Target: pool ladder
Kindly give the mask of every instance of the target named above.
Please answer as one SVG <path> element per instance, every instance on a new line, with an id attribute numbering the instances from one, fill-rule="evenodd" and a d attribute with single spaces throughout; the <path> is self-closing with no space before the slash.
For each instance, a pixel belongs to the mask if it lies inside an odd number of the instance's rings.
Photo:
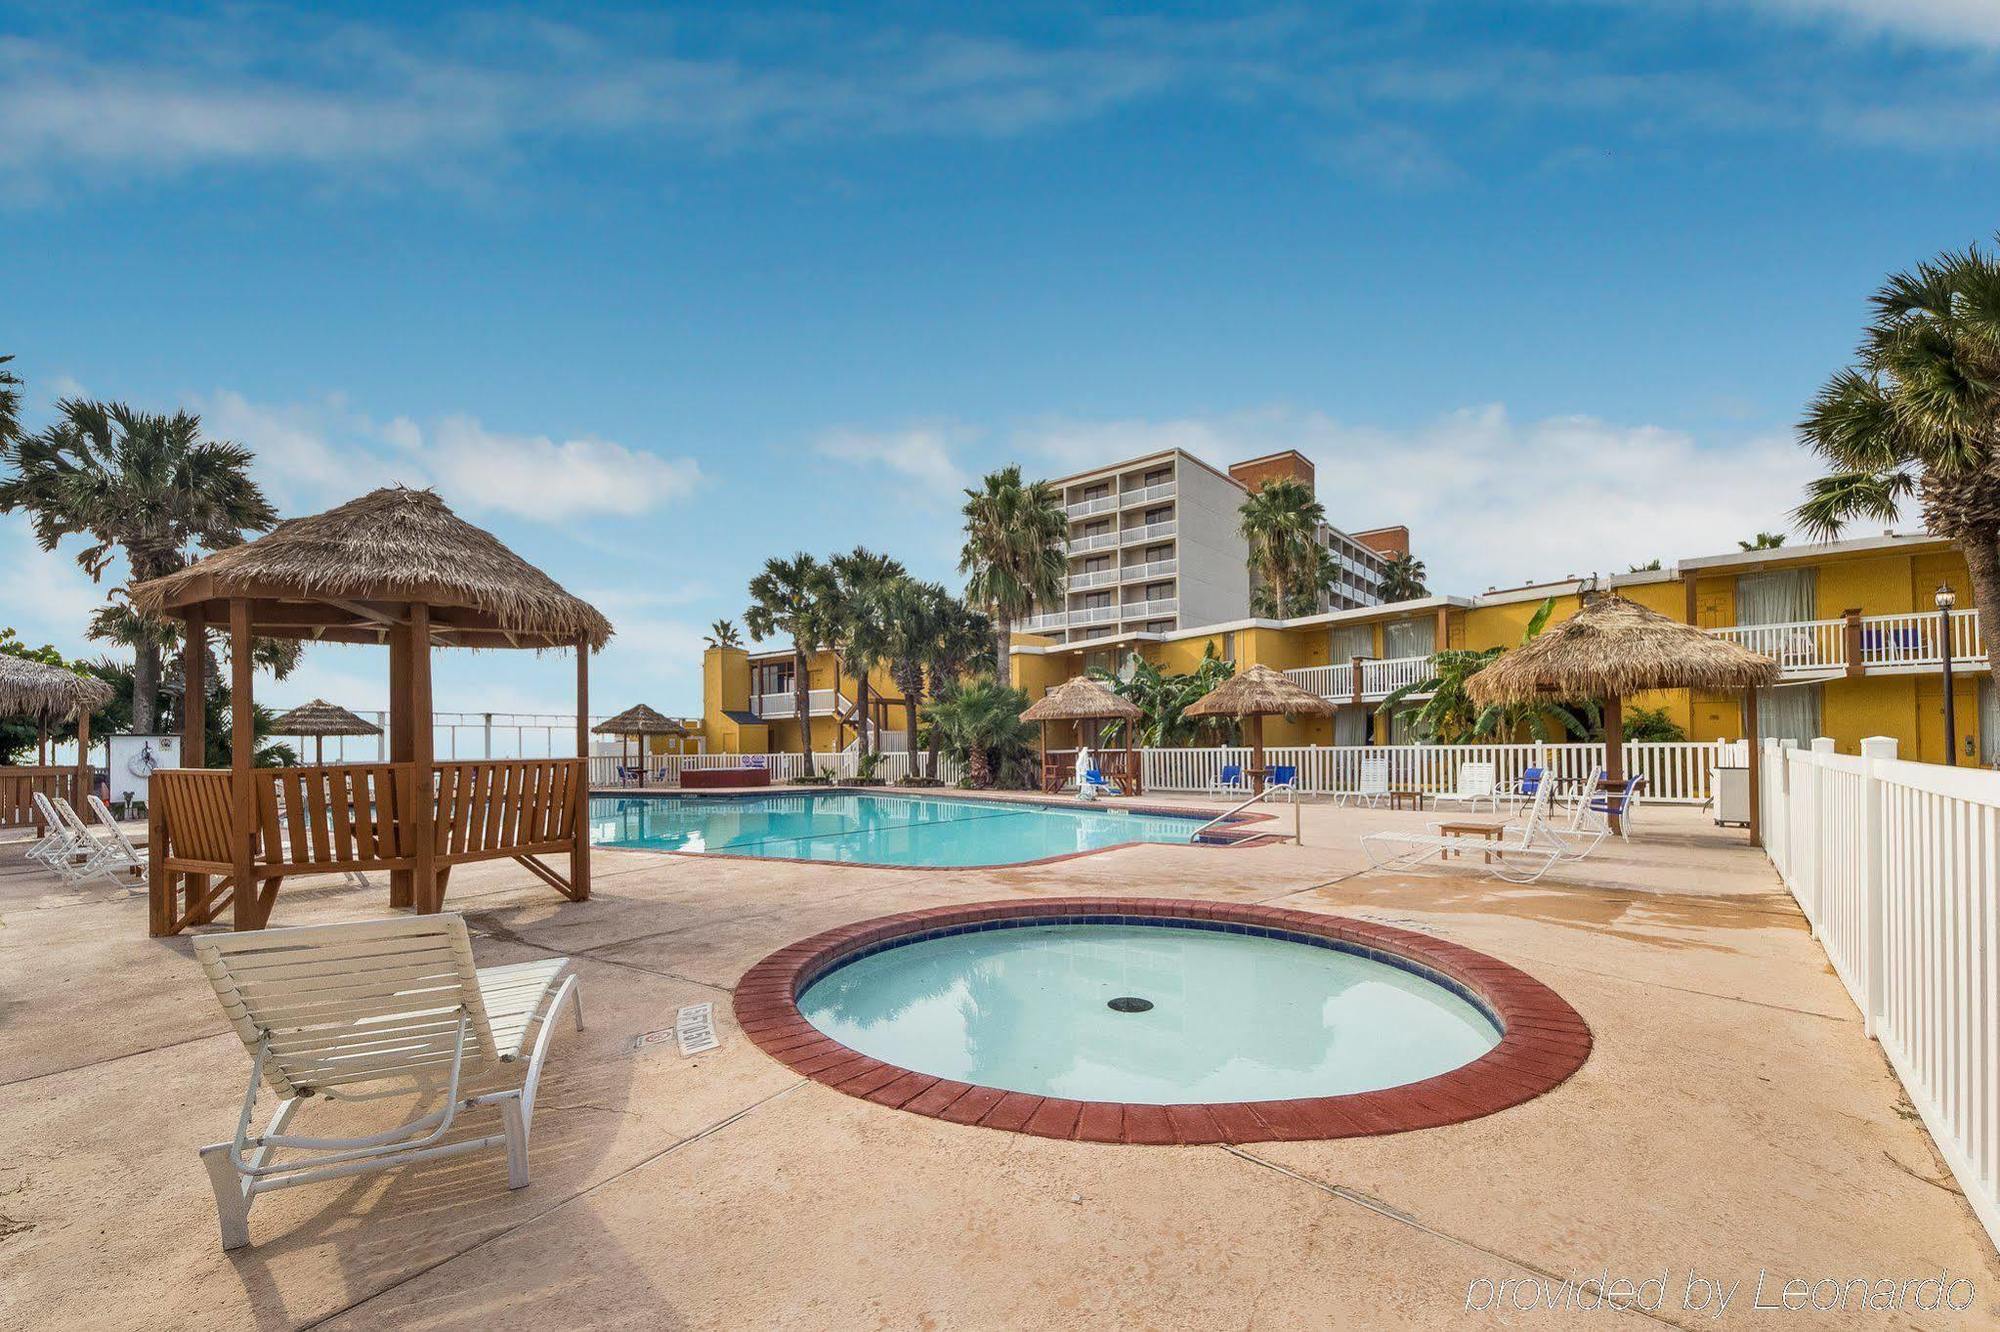
<path id="1" fill-rule="evenodd" d="M 1189 844 L 1197 844 L 1207 831 L 1233 818 L 1252 805 L 1281 793 L 1290 794 L 1294 810 L 1294 845 L 1302 845 L 1301 826 L 1296 792 L 1283 788 L 1266 787 L 1230 809 L 1223 812 L 1194 830 L 1190 835 Z"/>

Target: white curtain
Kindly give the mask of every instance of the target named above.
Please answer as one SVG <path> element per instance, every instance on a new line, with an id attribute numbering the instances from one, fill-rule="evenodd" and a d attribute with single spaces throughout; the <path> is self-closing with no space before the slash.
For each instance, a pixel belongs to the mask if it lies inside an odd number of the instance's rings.
<path id="1" fill-rule="evenodd" d="M 1384 643 L 1383 656 L 1387 659 L 1431 656 L 1435 651 L 1435 619 L 1426 618 L 1391 622 L 1384 626 Z"/>
<path id="2" fill-rule="evenodd" d="M 1821 734 L 1822 688 L 1815 684 L 1760 689 L 1758 695 L 1758 728 L 1760 738 L 1796 740 L 1802 748 Z"/>
<path id="3" fill-rule="evenodd" d="M 1331 632 L 1329 661 L 1335 665 L 1347 664 L 1354 657 L 1372 658 L 1375 654 L 1372 628 L 1367 625 L 1335 627 Z"/>
<path id="4" fill-rule="evenodd" d="M 1334 713 L 1333 741 L 1336 746 L 1365 745 L 1369 743 L 1369 725 L 1373 715 L 1372 708 L 1365 706 L 1342 706 Z"/>
<path id="5" fill-rule="evenodd" d="M 1744 575 L 1737 577 L 1735 592 L 1735 616 L 1737 625 L 1796 623 L 1816 619 L 1816 578 L 1813 570 L 1803 569 Z"/>
<path id="6" fill-rule="evenodd" d="M 1993 679 L 1989 676 L 1980 681 L 1980 730 L 1981 762 L 1990 766 L 2000 766 L 2000 688 L 1996 688 Z"/>

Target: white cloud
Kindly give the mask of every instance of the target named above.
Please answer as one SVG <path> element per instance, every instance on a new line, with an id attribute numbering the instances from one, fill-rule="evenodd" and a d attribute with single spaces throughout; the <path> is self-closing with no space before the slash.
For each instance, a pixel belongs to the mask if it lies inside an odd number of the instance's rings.
<path id="1" fill-rule="evenodd" d="M 2000 5 L 1990 0 L 1757 0 L 1763 7 L 1784 16 L 1831 22 L 1872 34 L 1887 34 L 1945 46 L 2000 47 Z"/>
<path id="2" fill-rule="evenodd" d="M 425 452 L 446 494 L 464 496 L 472 504 L 542 521 L 560 521 L 589 515 L 638 516 L 690 494 L 700 478 L 698 465 L 691 458 L 667 459 L 605 440 L 583 437 L 558 441 L 546 436 L 505 434 L 488 430 L 472 416 L 446 416 L 430 433 Z"/>
<path id="3" fill-rule="evenodd" d="M 1704 447 L 1684 432 L 1573 415 L 1518 422 L 1500 404 L 1458 410 L 1412 430 L 1350 425 L 1321 413 L 1275 408 L 1224 416 L 1154 421 L 1045 421 L 1019 432 L 1017 443 L 1068 470 L 1166 447 L 1184 447 L 1217 465 L 1295 447 L 1315 461 L 1318 492 L 1334 524 L 1352 530 L 1399 524 L 1410 526 L 1415 552 L 1428 563 L 1433 587 L 1457 593 L 1595 572 L 1623 572 L 1629 565 L 1726 551 L 1757 530 L 1784 530 L 1815 465 L 1788 436 L 1762 435 L 1723 446 Z"/>
<path id="4" fill-rule="evenodd" d="M 82 538 L 70 537 L 53 553 L 41 549 L 24 514 L 0 517 L 0 568 L 5 568 L 6 596 L 0 600 L 0 625 L 15 628 L 23 641 L 37 647 L 50 642 L 68 657 L 91 656 L 110 651 L 110 645 L 94 643 L 84 637 L 90 615 L 107 600 L 108 589 L 122 577 L 122 563 L 107 572 L 103 583 L 93 583 L 77 564 L 75 556 L 85 543 Z"/>
<path id="5" fill-rule="evenodd" d="M 255 473 L 286 512 L 341 501 L 383 484 L 435 485 L 454 507 L 507 513 L 537 521 L 558 522 L 589 516 L 634 517 L 685 497 L 700 481 L 699 465 L 690 458 L 668 458 L 589 435 L 563 439 L 491 430 L 467 414 L 446 415 L 427 428 L 402 414 L 380 423 L 352 408 L 341 394 L 296 403 L 260 404 L 231 388 L 194 399 L 209 435 L 242 443 L 258 455 Z"/>
<path id="6" fill-rule="evenodd" d="M 827 432 L 814 445 L 822 455 L 854 464 L 880 466 L 922 484 L 925 490 L 955 503 L 968 479 L 952 455 L 978 438 L 978 432 L 961 424 L 946 423 L 914 426 L 880 433 L 843 429 Z"/>

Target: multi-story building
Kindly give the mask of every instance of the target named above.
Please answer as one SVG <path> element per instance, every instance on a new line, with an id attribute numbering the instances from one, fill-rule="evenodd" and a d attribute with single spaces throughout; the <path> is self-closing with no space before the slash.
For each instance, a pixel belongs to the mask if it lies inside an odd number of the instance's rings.
<path id="1" fill-rule="evenodd" d="M 1016 628 L 1052 642 L 1121 641 L 1136 635 L 1172 634 L 1184 626 L 1224 622 L 1249 615 L 1252 590 L 1247 544 L 1240 531 L 1240 509 L 1248 493 L 1281 475 L 1313 484 L 1313 464 L 1293 450 L 1251 459 L 1223 470 L 1175 448 L 1053 480 L 1070 519 L 1067 581 L 1059 604 L 1042 607 Z M 1323 525 L 1318 539 L 1333 553 L 1338 574 L 1328 608 L 1377 604 L 1386 560 L 1407 551 L 1407 529 L 1387 528 L 1355 536 Z"/>

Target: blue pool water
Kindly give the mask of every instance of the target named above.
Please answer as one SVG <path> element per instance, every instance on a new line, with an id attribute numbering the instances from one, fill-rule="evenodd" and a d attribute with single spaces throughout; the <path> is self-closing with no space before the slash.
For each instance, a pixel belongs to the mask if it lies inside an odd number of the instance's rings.
<path id="1" fill-rule="evenodd" d="M 813 983 L 798 1000 L 803 1015 L 826 1035 L 873 1058 L 928 1074 L 1008 1090 L 1074 1099 L 1155 1104 L 1206 1103 L 1336 1095 L 1402 1085 L 1467 1064 L 1498 1044 L 1500 1032 L 1483 1010 L 1428 977 L 1361 955 L 1300 942 L 1177 926 L 1064 923 L 991 929 L 901 944 L 841 966 Z M 1114 1011 L 1112 999 L 1136 999 L 1152 1006 L 1141 1011 Z"/>
<path id="2" fill-rule="evenodd" d="M 592 844 L 616 847 L 902 866 L 974 867 L 1011 864 L 1137 842 L 1186 843 L 1206 817 L 1139 814 L 1115 809 L 1014 804 L 993 801 L 890 793 L 825 792 L 737 796 L 602 796 L 591 799 Z"/>

